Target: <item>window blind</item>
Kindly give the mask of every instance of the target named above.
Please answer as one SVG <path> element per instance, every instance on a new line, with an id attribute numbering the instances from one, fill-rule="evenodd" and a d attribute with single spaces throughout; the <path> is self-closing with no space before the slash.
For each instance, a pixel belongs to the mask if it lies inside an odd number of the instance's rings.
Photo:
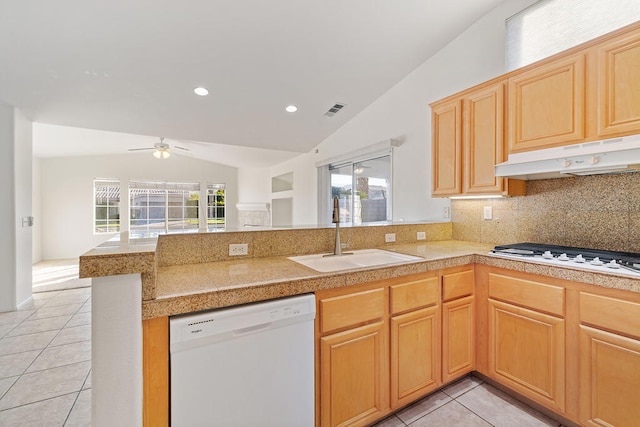
<path id="1" fill-rule="evenodd" d="M 514 70 L 602 35 L 624 26 L 640 20 L 640 0 L 541 0 L 506 20 L 506 51 L 505 58 L 507 71 Z"/>

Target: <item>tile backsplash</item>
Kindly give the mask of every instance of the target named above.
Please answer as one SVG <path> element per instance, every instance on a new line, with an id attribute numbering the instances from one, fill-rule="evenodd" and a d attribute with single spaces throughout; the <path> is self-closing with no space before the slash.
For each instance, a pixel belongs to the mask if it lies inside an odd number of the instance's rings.
<path id="1" fill-rule="evenodd" d="M 633 173 L 562 178 L 527 182 L 527 196 L 498 199 L 464 200 L 452 200 L 453 239 L 466 240 L 499 244 L 522 242 L 531 242 L 586 247 L 609 250 L 640 252 L 640 172 Z M 484 206 L 493 206 L 493 220 L 483 220 L 483 210 Z"/>

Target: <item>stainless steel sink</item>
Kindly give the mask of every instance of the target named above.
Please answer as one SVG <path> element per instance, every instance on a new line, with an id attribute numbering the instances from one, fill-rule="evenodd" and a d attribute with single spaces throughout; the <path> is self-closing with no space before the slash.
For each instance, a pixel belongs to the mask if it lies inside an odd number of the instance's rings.
<path id="1" fill-rule="evenodd" d="M 422 258 L 378 249 L 367 249 L 363 250 L 352 251 L 349 255 L 333 256 L 324 256 L 327 254 L 318 254 L 289 257 L 289 259 L 319 272 L 328 272 L 376 266 L 422 260 Z"/>

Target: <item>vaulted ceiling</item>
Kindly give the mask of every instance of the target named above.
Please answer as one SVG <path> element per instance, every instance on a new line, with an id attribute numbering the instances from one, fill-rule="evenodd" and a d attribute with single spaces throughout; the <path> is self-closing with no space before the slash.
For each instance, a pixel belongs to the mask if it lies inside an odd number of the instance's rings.
<path id="1" fill-rule="evenodd" d="M 235 0 L 231 1 L 211 0 L 170 1 L 162 0 L 56 0 L 0 0 L 0 101 L 21 108 L 34 122 L 157 137 L 162 136 L 178 141 L 192 141 L 302 153 L 307 152 L 348 121 L 502 0 Z M 110 142 L 76 141 L 77 150 L 100 150 Z M 337 102 L 347 105 L 331 118 L 324 113 Z M 202 98 L 192 92 L 196 86 L 208 87 L 210 94 Z M 284 108 L 293 103 L 300 110 L 288 114 Z"/>

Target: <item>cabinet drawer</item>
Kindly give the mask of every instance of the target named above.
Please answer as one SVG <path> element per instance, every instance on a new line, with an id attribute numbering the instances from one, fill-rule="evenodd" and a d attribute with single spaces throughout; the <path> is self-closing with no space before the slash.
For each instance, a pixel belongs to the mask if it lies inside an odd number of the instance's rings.
<path id="1" fill-rule="evenodd" d="M 324 333 L 338 329 L 381 318 L 384 316 L 385 306 L 385 293 L 383 288 L 379 288 L 336 297 L 321 299 L 320 304 L 321 332 Z"/>
<path id="2" fill-rule="evenodd" d="M 560 316 L 564 316 L 564 288 L 537 282 L 531 280 L 512 277 L 499 274 L 491 273 L 489 276 L 489 297 L 492 298 L 509 302 L 526 307 Z"/>
<path id="3" fill-rule="evenodd" d="M 443 275 L 443 301 L 446 301 L 470 295 L 472 295 L 474 291 L 474 270 L 469 270 L 461 272 Z"/>
<path id="4" fill-rule="evenodd" d="M 390 286 L 391 298 L 391 314 L 394 314 L 410 310 L 435 304 L 438 302 L 439 282 L 438 277 L 433 277 L 429 278 Z"/>
<path id="5" fill-rule="evenodd" d="M 601 327 L 635 337 L 640 338 L 640 304 L 612 298 L 581 292 L 580 297 L 580 320 L 581 322 Z"/>

